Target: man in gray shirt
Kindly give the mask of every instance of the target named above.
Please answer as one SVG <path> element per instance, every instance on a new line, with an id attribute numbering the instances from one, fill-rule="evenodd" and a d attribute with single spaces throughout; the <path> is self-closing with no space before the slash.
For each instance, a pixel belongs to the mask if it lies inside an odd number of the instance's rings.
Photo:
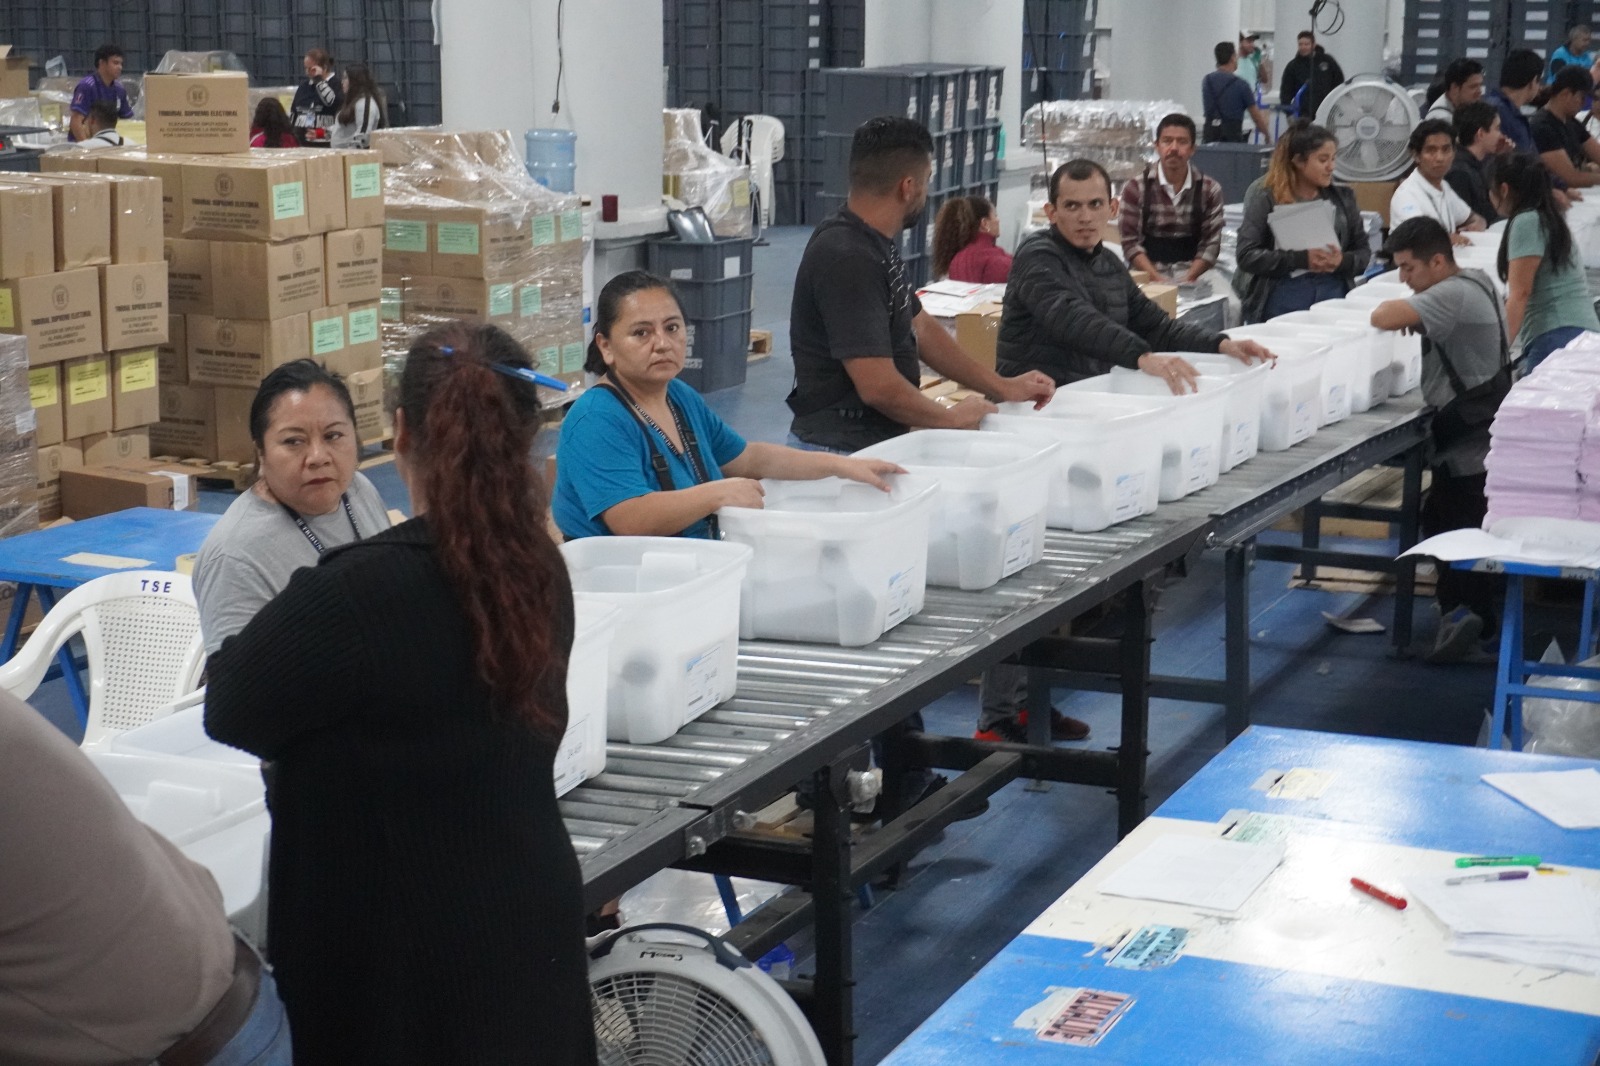
<path id="1" fill-rule="evenodd" d="M 1480 271 L 1459 269 L 1454 259 L 1450 234 L 1434 219 L 1420 216 L 1401 223 L 1393 232 L 1385 250 L 1414 295 L 1409 299 L 1385 301 L 1372 312 L 1371 323 L 1380 329 L 1416 331 L 1423 335 L 1423 397 L 1438 412 L 1431 426 L 1430 457 L 1432 483 L 1420 515 L 1424 536 L 1481 526 L 1487 511 L 1485 468 L 1493 410 L 1509 388 L 1509 350 L 1501 302 L 1491 280 Z M 1497 608 L 1502 599 L 1500 584 L 1488 575 L 1454 570 L 1436 563 L 1440 627 L 1431 659 L 1436 662 L 1460 661 L 1480 639 L 1492 637 L 1497 630 Z"/>

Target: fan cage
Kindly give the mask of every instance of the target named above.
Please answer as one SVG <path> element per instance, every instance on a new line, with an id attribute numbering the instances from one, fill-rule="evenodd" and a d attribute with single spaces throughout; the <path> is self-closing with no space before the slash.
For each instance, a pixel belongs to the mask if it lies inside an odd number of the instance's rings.
<path id="1" fill-rule="evenodd" d="M 1337 177 L 1352 181 L 1378 181 L 1397 177 L 1410 163 L 1408 140 L 1417 120 L 1414 105 L 1401 89 L 1383 82 L 1339 86 L 1324 104 L 1320 120 L 1340 142 L 1335 165 Z"/>
<path id="2" fill-rule="evenodd" d="M 624 972 L 592 983 L 593 1012 L 601 1066 L 771 1066 L 776 1060 L 771 1047 L 742 1011 L 725 997 L 699 983 L 666 972 Z"/>

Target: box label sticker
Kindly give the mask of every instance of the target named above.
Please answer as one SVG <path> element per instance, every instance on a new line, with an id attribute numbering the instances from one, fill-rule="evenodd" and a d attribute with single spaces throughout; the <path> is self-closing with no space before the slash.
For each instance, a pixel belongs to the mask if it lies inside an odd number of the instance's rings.
<path id="1" fill-rule="evenodd" d="M 1036 542 L 1035 531 L 1035 524 L 1032 519 L 1014 524 L 1006 530 L 1004 544 L 1002 577 L 1009 576 L 1033 562 Z"/>
<path id="2" fill-rule="evenodd" d="M 582 216 L 581 211 L 573 210 L 561 213 L 559 219 L 560 241 L 564 243 L 582 238 Z"/>
<path id="3" fill-rule="evenodd" d="M 1105 964 L 1113 968 L 1145 970 L 1169 965 L 1178 959 L 1186 942 L 1187 932 L 1186 928 L 1163 925 L 1147 925 L 1134 932 Z"/>
<path id="4" fill-rule="evenodd" d="M 521 287 L 519 295 L 519 312 L 521 317 L 529 317 L 540 314 L 542 310 L 542 290 L 540 285 L 526 285 Z"/>
<path id="5" fill-rule="evenodd" d="M 550 245 L 556 243 L 556 231 L 557 221 L 555 215 L 541 215 L 533 218 L 532 223 L 533 242 L 535 246 Z"/>
<path id="6" fill-rule="evenodd" d="M 379 309 L 370 307 L 348 313 L 348 338 L 351 345 L 374 343 L 380 341 Z"/>
<path id="7" fill-rule="evenodd" d="M 1046 989 L 1046 999 L 1025 1011 L 1012 1022 L 1013 1027 L 1033 1031 L 1039 1040 L 1091 1048 L 1099 1043 L 1135 1002 L 1134 998 L 1123 993 L 1082 988 L 1065 988 L 1052 986 Z"/>
<path id="8" fill-rule="evenodd" d="M 741 276 L 742 261 L 739 255 L 725 257 L 723 265 L 723 276 L 724 280 L 735 278 Z"/>
<path id="9" fill-rule="evenodd" d="M 344 318 L 340 316 L 312 323 L 312 343 L 313 355 L 324 355 L 345 348 L 344 333 Z"/>
<path id="10" fill-rule="evenodd" d="M 921 583 L 920 567 L 913 566 L 889 577 L 886 608 L 885 629 L 892 628 L 912 615 L 914 589 Z"/>
<path id="11" fill-rule="evenodd" d="M 440 222 L 435 225 L 436 237 L 435 249 L 439 254 L 470 255 L 475 256 L 481 253 L 480 227 L 474 223 L 456 223 Z"/>
<path id="12" fill-rule="evenodd" d="M 513 313 L 513 296 L 514 288 L 511 283 L 489 285 L 488 311 L 490 317 L 510 317 Z"/>
<path id="13" fill-rule="evenodd" d="M 67 389 L 67 401 L 69 405 L 82 404 L 103 400 L 109 395 L 107 366 L 105 359 L 98 359 L 66 367 Z"/>
<path id="14" fill-rule="evenodd" d="M 1143 512 L 1144 488 L 1146 475 L 1142 473 L 1120 475 L 1115 478 L 1112 505 L 1112 524 L 1137 516 Z"/>
<path id="15" fill-rule="evenodd" d="M 289 182 L 274 186 L 272 192 L 274 220 L 293 218 L 304 216 L 307 211 L 304 182 Z"/>
<path id="16" fill-rule="evenodd" d="M 36 408 L 56 406 L 60 401 L 58 368 L 53 367 L 29 369 L 28 378 L 31 405 Z"/>
<path id="17" fill-rule="evenodd" d="M 1191 448 L 1188 454 L 1188 467 L 1187 486 L 1192 490 L 1204 487 L 1209 483 L 1208 478 L 1214 446 L 1205 445 Z"/>
<path id="18" fill-rule="evenodd" d="M 557 375 L 561 373 L 560 366 L 560 346 L 546 346 L 538 349 L 536 353 L 538 371 L 551 375 Z"/>
<path id="19" fill-rule="evenodd" d="M 36 412 L 32 408 L 17 415 L 14 421 L 16 434 L 20 436 L 35 432 L 38 424 Z"/>
<path id="20" fill-rule="evenodd" d="M 406 253 L 426 253 L 428 249 L 427 244 L 427 223 L 419 221 L 388 220 L 385 224 L 385 250 Z"/>
<path id="21" fill-rule="evenodd" d="M 169 470 L 158 470 L 151 472 L 169 478 L 173 483 L 173 510 L 188 510 L 190 502 L 190 475 L 184 472 Z"/>
<path id="22" fill-rule="evenodd" d="M 750 192 L 748 180 L 739 179 L 732 184 L 732 203 L 735 208 L 745 208 L 749 206 L 750 200 Z"/>
<path id="23" fill-rule="evenodd" d="M 154 348 L 146 351 L 123 355 L 120 360 L 118 383 L 119 391 L 125 394 L 155 388 L 158 380 L 158 359 Z"/>
<path id="24" fill-rule="evenodd" d="M 1327 390 L 1325 409 L 1329 419 L 1340 419 L 1349 413 L 1349 404 L 1347 398 L 1347 387 L 1343 385 L 1337 385 Z"/>
<path id="25" fill-rule="evenodd" d="M 372 197 L 381 195 L 381 167 L 379 163 L 363 163 L 349 165 L 349 199 L 356 199 Z"/>
<path id="26" fill-rule="evenodd" d="M 1291 443 L 1299 442 L 1311 436 L 1316 429 L 1316 413 L 1313 403 L 1308 400 L 1296 404 L 1291 424 Z"/>
<path id="27" fill-rule="evenodd" d="M 585 346 L 581 343 L 573 342 L 563 345 L 561 359 L 562 373 L 571 374 L 583 371 L 586 353 Z"/>
<path id="28" fill-rule="evenodd" d="M 719 661 L 722 646 L 719 642 L 687 661 L 685 666 L 687 706 L 685 722 L 716 704 L 720 687 L 718 683 L 720 674 Z"/>
<path id="29" fill-rule="evenodd" d="M 0 289 L 0 328 L 10 329 L 15 327 L 15 321 L 13 295 L 9 289 Z"/>

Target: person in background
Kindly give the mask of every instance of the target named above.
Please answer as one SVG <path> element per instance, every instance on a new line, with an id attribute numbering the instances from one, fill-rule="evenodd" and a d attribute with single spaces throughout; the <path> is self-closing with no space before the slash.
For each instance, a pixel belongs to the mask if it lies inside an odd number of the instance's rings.
<path id="1" fill-rule="evenodd" d="M 1485 99 L 1495 107 L 1501 118 L 1501 131 L 1511 142 L 1516 151 L 1532 154 L 1538 153 L 1528 119 L 1522 112 L 1523 107 L 1532 103 L 1539 95 L 1544 61 L 1537 53 L 1526 48 L 1510 51 L 1503 62 L 1496 89 L 1485 94 Z"/>
<path id="2" fill-rule="evenodd" d="M 586 369 L 602 380 L 575 402 L 562 424 L 552 511 L 557 525 L 568 539 L 608 535 L 716 537 L 716 512 L 723 507 L 762 507 L 760 479 L 813 480 L 835 475 L 889 491 L 888 476 L 904 472 L 895 464 L 744 440 L 711 410 L 699 393 L 677 379 L 686 358 L 686 327 L 680 305 L 669 281 L 643 271 L 630 271 L 611 279 L 600 292 Z"/>
<path id="3" fill-rule="evenodd" d="M 1270 131 L 1264 114 L 1256 104 L 1255 89 L 1236 73 L 1238 67 L 1237 54 L 1233 43 L 1224 41 L 1213 47 L 1217 68 L 1203 79 L 1201 87 L 1204 113 L 1204 143 L 1226 142 L 1241 143 L 1248 139 L 1243 130 L 1243 119 L 1247 113 L 1263 138 L 1270 141 Z"/>
<path id="4" fill-rule="evenodd" d="M 957 196 L 948 200 L 940 210 L 935 222 L 932 271 L 934 277 L 975 284 L 1004 284 L 1009 276 L 1013 257 L 996 243 L 1000 232 L 1000 221 L 994 205 L 983 196 Z"/>
<path id="5" fill-rule="evenodd" d="M 1481 100 L 1485 89 L 1483 67 L 1476 59 L 1460 58 L 1453 61 L 1446 67 L 1442 81 L 1442 92 L 1431 103 L 1425 114 L 1425 119 L 1452 122 L 1457 109 L 1467 104 Z"/>
<path id="6" fill-rule="evenodd" d="M 287 586 L 295 570 L 316 565 L 324 552 L 388 529 L 391 523 L 378 491 L 357 468 L 359 450 L 352 399 L 343 381 L 309 359 L 299 359 L 274 369 L 261 384 L 251 405 L 249 430 L 258 452 L 258 479 L 235 499 L 202 544 L 194 569 L 194 585 L 207 653 L 213 653 Z"/>
<path id="7" fill-rule="evenodd" d="M 77 144 L 85 150 L 101 150 L 114 147 L 121 147 L 129 142 L 117 131 L 119 117 L 115 104 L 108 100 L 98 100 L 91 106 L 83 124 L 87 136 Z"/>
<path id="8" fill-rule="evenodd" d="M 1596 64 L 1596 53 L 1591 50 L 1592 36 L 1590 26 L 1578 23 L 1569 29 L 1565 43 L 1554 50 L 1551 55 L 1545 82 L 1552 85 L 1557 74 L 1564 68 L 1575 67 L 1586 72 Z"/>
<path id="9" fill-rule="evenodd" d="M 1438 413 L 1431 422 L 1428 455 L 1432 483 L 1419 514 L 1424 536 L 1480 527 L 1487 513 L 1485 460 L 1489 450 L 1493 410 L 1510 386 L 1508 339 L 1499 297 L 1490 279 L 1478 270 L 1462 270 L 1455 262 L 1450 234 L 1434 219 L 1419 216 L 1396 225 L 1385 251 L 1414 296 L 1380 303 L 1371 313 L 1371 325 L 1381 329 L 1420 332 L 1423 339 L 1423 397 Z M 1430 661 L 1459 662 L 1483 639 L 1497 634 L 1497 610 L 1504 594 L 1500 582 L 1490 575 L 1457 570 L 1439 563 L 1436 596 L 1441 619 Z M 1454 401 L 1474 391 L 1495 393 L 1487 406 L 1475 403 L 1472 411 Z"/>
<path id="10" fill-rule="evenodd" d="M 294 1034 L 297 1064 L 357 1064 L 528 1063 L 593 1066 L 596 1056 L 585 950 L 582 875 L 554 794 L 554 760 L 568 723 L 566 672 L 575 628 L 572 592 L 564 560 L 546 530 L 545 496 L 531 453 L 542 415 L 528 355 L 514 339 L 494 325 L 447 323 L 417 339 L 407 354 L 394 415 L 396 465 L 416 518 L 328 554 L 292 576 L 288 587 L 210 657 L 205 723 L 209 735 L 274 763 L 267 794 L 273 821 L 269 870 L 270 953 Z"/>
<path id="11" fill-rule="evenodd" d="M 1123 255 L 1131 267 L 1146 272 L 1152 281 L 1163 283 L 1193 283 L 1213 269 L 1220 254 L 1224 214 L 1224 194 L 1218 181 L 1201 173 L 1191 162 L 1195 149 L 1195 127 L 1192 119 L 1178 112 L 1162 117 L 1156 132 L 1157 164 L 1123 186 L 1118 219 Z"/>
<path id="12" fill-rule="evenodd" d="M 1524 373 L 1532 370 L 1547 356 L 1585 331 L 1600 330 L 1600 324 L 1572 231 L 1554 198 L 1548 173 L 1538 161 L 1519 154 L 1493 158 L 1489 167 L 1489 187 L 1498 211 L 1508 219 L 1498 253 L 1497 272 L 1507 286 L 1507 329 L 1520 351 L 1519 365 Z"/>
<path id="13" fill-rule="evenodd" d="M 925 211 L 934 142 L 924 126 L 902 117 L 871 119 L 855 131 L 850 154 L 849 198 L 845 207 L 814 230 L 795 276 L 790 324 L 796 383 L 786 402 L 794 413 L 790 444 L 849 453 L 920 427 L 974 429 L 999 400 L 1047 404 L 1055 388 L 1046 376 L 1030 373 L 1005 378 L 967 357 L 941 323 L 921 309 L 895 242 L 901 232 L 919 223 Z M 947 408 L 920 393 L 921 364 L 977 393 Z"/>
<path id="14" fill-rule="evenodd" d="M 1247 30 L 1240 33 L 1237 49 L 1239 59 L 1237 73 L 1250 86 L 1253 96 L 1261 89 L 1270 88 L 1270 63 L 1259 43 L 1260 35 Z"/>
<path id="15" fill-rule="evenodd" d="M 293 126 L 303 143 L 309 145 L 327 144 L 337 116 L 343 108 L 344 100 L 342 81 L 334 69 L 333 57 L 324 49 L 314 47 L 303 56 L 305 80 L 296 90 L 289 113 Z"/>
<path id="16" fill-rule="evenodd" d="M 1332 184 L 1337 143 L 1332 132 L 1303 120 L 1295 121 L 1276 144 L 1266 175 L 1252 183 L 1245 195 L 1243 217 L 1238 234 L 1235 285 L 1242 298 L 1246 322 L 1260 322 L 1346 294 L 1371 260 L 1371 248 L 1352 189 Z M 1278 249 L 1268 221 L 1273 209 L 1279 205 L 1308 202 L 1321 199 L 1334 208 L 1334 230 L 1339 243 L 1312 249 Z"/>
<path id="17" fill-rule="evenodd" d="M 84 141 L 90 134 L 85 122 L 93 105 L 102 100 L 110 102 L 121 119 L 132 119 L 134 114 L 127 91 L 119 80 L 123 69 L 124 56 L 120 46 L 113 44 L 102 44 L 96 51 L 94 57 L 95 71 L 81 79 L 75 87 L 69 108 L 69 141 Z"/>
<path id="18" fill-rule="evenodd" d="M 344 102 L 337 114 L 331 137 L 331 147 L 364 149 L 370 147 L 370 133 L 388 125 L 386 101 L 365 64 L 353 63 L 345 71 L 343 84 Z"/>
<path id="19" fill-rule="evenodd" d="M 1431 217 L 1444 226 L 1458 244 L 1468 243 L 1462 232 L 1484 230 L 1485 220 L 1475 213 L 1445 180 L 1455 156 L 1455 132 L 1451 124 L 1439 119 L 1428 119 L 1419 124 L 1411 134 L 1408 145 L 1413 161 L 1413 170 L 1397 187 L 1391 198 L 1389 219 L 1392 226 L 1415 217 Z"/>
<path id="20" fill-rule="evenodd" d="M 1501 133 L 1500 117 L 1495 107 L 1485 100 L 1464 105 L 1456 111 L 1454 125 L 1457 149 L 1445 180 L 1472 212 L 1484 220 L 1487 227 L 1500 219 L 1489 194 L 1486 169 L 1489 158 L 1511 150 L 1511 142 Z"/>
<path id="21" fill-rule="evenodd" d="M 1318 44 L 1313 33 L 1308 29 L 1297 34 L 1297 54 L 1284 67 L 1280 87 L 1280 106 L 1290 110 L 1297 94 L 1304 88 L 1305 94 L 1295 114 L 1313 121 L 1323 99 L 1337 86 L 1345 81 L 1345 76 L 1337 61 Z"/>
<path id="22" fill-rule="evenodd" d="M 299 147 L 299 141 L 281 104 L 276 97 L 268 96 L 261 99 L 256 107 L 252 121 L 251 148 L 290 148 Z"/>
<path id="23" fill-rule="evenodd" d="M 210 872 L 140 821 L 84 752 L 44 716 L 8 693 L 0 692 L 0 926 L 0 1062 L 108 1066 L 155 1062 L 255 1066 L 292 1066 L 290 1035 L 273 976 L 252 948 L 230 929 L 220 890 Z"/>
<path id="24" fill-rule="evenodd" d="M 1530 120 L 1529 125 L 1539 157 L 1562 187 L 1580 189 L 1600 185 L 1600 174 L 1589 165 L 1600 164 L 1600 145 L 1577 119 L 1593 89 L 1593 81 L 1586 67 L 1569 66 L 1559 71 L 1545 91 L 1543 104 Z"/>

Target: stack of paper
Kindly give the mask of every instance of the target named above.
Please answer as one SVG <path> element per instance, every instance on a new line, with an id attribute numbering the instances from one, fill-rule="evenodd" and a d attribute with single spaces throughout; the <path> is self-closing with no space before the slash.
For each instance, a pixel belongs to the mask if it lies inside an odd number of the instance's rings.
<path id="1" fill-rule="evenodd" d="M 1453 936 L 1446 947 L 1451 953 L 1600 976 L 1600 896 L 1579 875 L 1532 875 L 1525 879 L 1448 885 L 1445 874 L 1407 881 L 1408 896 L 1431 911 Z M 1452 870 L 1450 876 L 1458 876 L 1464 871 Z"/>
<path id="2" fill-rule="evenodd" d="M 1483 775 L 1484 781 L 1564 829 L 1581 830 L 1600 828 L 1600 773 L 1591 768 L 1569 771 L 1491 773 Z"/>
<path id="3" fill-rule="evenodd" d="M 925 311 L 935 318 L 949 318 L 972 311 L 986 303 L 998 303 L 1004 298 L 1005 284 L 978 284 L 953 281 L 946 279 L 931 284 L 918 290 L 919 299 Z"/>
<path id="4" fill-rule="evenodd" d="M 1490 525 L 1501 519 L 1528 516 L 1575 519 L 1579 517 L 1582 462 L 1600 378 L 1559 373 L 1535 374 L 1518 382 L 1503 401 L 1491 427 L 1491 446 L 1486 462 Z M 1600 425 L 1593 432 L 1600 445 Z M 1600 467 L 1596 467 L 1597 485 L 1600 485 Z"/>
<path id="5" fill-rule="evenodd" d="M 1230 912 L 1239 910 L 1273 870 L 1282 862 L 1285 848 L 1281 841 L 1246 843 L 1212 837 L 1165 836 L 1157 839 L 1099 884 L 1099 891 L 1105 894 L 1159 901 Z"/>
<path id="6" fill-rule="evenodd" d="M 1277 248 L 1284 250 L 1304 250 L 1331 246 L 1339 247 L 1341 243 L 1335 228 L 1335 210 L 1331 202 L 1321 198 L 1301 203 L 1275 205 L 1267 220 Z"/>

